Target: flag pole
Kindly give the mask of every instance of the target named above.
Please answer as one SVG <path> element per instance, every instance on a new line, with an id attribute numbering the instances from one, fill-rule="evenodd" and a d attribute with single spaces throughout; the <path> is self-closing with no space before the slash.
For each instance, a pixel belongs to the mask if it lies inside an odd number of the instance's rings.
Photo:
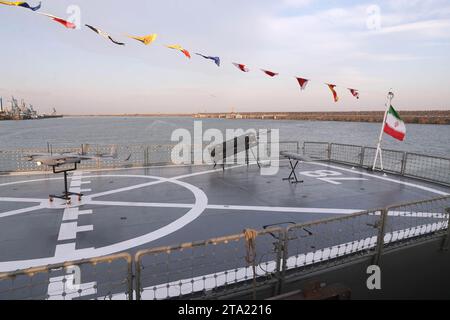
<path id="1" fill-rule="evenodd" d="M 388 101 L 386 105 L 386 109 L 384 115 L 383 121 L 379 138 L 374 162 L 372 169 L 372 171 L 375 171 L 378 158 L 379 156 L 381 167 L 381 171 L 384 171 L 383 161 L 382 154 L 382 148 L 381 148 L 383 137 L 384 129 L 386 122 L 388 111 L 392 105 L 392 101 L 394 97 L 394 94 L 391 90 L 388 94 L 388 98 L 387 96 Z"/>

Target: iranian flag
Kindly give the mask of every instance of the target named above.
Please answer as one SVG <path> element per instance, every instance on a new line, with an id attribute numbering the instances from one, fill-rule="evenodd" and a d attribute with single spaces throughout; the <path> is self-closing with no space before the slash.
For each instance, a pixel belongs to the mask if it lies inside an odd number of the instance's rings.
<path id="1" fill-rule="evenodd" d="M 402 141 L 405 139 L 406 131 L 405 123 L 404 122 L 400 117 L 396 110 L 391 106 L 388 111 L 384 128 L 384 132 L 389 135 L 398 140 Z"/>

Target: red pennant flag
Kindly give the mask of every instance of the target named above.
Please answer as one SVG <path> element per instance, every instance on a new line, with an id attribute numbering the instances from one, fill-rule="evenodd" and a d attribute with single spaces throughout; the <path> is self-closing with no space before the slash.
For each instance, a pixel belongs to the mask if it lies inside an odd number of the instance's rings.
<path id="1" fill-rule="evenodd" d="M 243 64 L 233 63 L 233 65 L 234 65 L 239 69 L 244 72 L 248 72 L 250 71 L 247 67 L 247 66 Z"/>
<path id="2" fill-rule="evenodd" d="M 267 75 L 271 77 L 274 77 L 279 75 L 279 73 L 277 73 L 270 71 L 262 69 L 260 70 L 265 73 Z"/>
<path id="3" fill-rule="evenodd" d="M 339 98 L 337 92 L 335 90 L 336 85 L 331 84 L 327 84 L 327 85 L 332 92 L 333 93 L 334 101 L 337 102 L 339 101 Z"/>
<path id="4" fill-rule="evenodd" d="M 190 52 L 188 50 L 184 49 L 180 51 L 186 56 L 186 57 L 190 59 L 191 57 Z"/>
<path id="5" fill-rule="evenodd" d="M 301 90 L 305 90 L 306 87 L 310 80 L 301 78 L 296 78 L 301 88 Z"/>
<path id="6" fill-rule="evenodd" d="M 60 23 L 61 24 L 67 28 L 72 29 L 76 29 L 77 27 L 75 24 L 58 17 L 49 14 L 43 13 L 37 13 L 46 16 L 50 18 L 56 22 Z"/>
<path id="7" fill-rule="evenodd" d="M 360 99 L 360 95 L 358 90 L 354 89 L 348 88 L 351 93 L 356 99 Z"/>
<path id="8" fill-rule="evenodd" d="M 67 28 L 72 29 L 76 29 L 76 25 L 68 21 L 64 20 L 60 18 L 53 18 L 53 20 L 61 24 Z"/>

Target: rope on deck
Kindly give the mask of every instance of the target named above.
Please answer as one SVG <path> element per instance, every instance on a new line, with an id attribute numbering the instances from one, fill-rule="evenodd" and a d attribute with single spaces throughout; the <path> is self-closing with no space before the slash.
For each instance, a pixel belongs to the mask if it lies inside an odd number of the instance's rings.
<path id="1" fill-rule="evenodd" d="M 256 239 L 258 235 L 258 231 L 251 229 L 245 229 L 244 231 L 244 235 L 246 243 L 246 262 L 250 265 L 251 263 L 253 274 L 253 299 L 256 300 L 256 263 L 255 265 L 256 257 Z"/>

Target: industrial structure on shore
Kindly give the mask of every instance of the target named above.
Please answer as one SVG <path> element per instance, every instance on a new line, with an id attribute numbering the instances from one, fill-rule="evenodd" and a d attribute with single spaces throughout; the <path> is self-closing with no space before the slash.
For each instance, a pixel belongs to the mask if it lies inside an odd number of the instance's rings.
<path id="1" fill-rule="evenodd" d="M 4 98 L 0 97 L 0 120 L 26 120 L 39 119 L 58 118 L 62 118 L 62 115 L 58 115 L 54 107 L 52 114 L 39 114 L 33 107 L 33 105 L 27 103 L 22 99 L 20 104 L 16 98 L 12 97 L 11 98 L 9 107 L 6 106 L 6 102 L 5 105 L 3 99 Z"/>

